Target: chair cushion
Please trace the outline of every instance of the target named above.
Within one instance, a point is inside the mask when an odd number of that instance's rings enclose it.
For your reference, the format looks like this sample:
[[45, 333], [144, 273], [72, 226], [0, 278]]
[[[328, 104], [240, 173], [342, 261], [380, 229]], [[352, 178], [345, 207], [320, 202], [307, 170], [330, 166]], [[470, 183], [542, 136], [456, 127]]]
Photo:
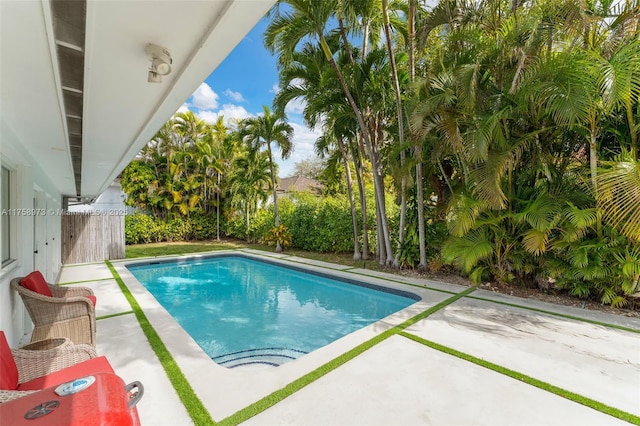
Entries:
[[55, 386], [82, 377], [99, 373], [110, 373], [114, 374], [114, 370], [105, 356], [100, 356], [63, 369], [18, 385], [17, 390], [23, 391], [28, 390], [39, 390]]
[[42, 274], [38, 271], [33, 271], [21, 280], [20, 283], [23, 287], [40, 294], [44, 296], [53, 297], [53, 295], [50, 290]]
[[5, 335], [3, 331], [0, 331], [0, 390], [16, 390], [18, 385], [18, 371]]
[[90, 299], [94, 307], [96, 306], [97, 299], [96, 296], [85, 296], [89, 299]]

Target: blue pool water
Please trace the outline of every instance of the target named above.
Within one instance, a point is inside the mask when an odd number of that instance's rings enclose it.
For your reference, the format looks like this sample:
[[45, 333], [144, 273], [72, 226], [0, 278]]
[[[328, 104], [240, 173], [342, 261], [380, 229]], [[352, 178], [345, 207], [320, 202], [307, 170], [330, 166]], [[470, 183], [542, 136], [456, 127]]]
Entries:
[[252, 364], [279, 365], [312, 351], [412, 304], [420, 298], [410, 293], [396, 294], [333, 279], [239, 256], [216, 256], [150, 264], [127, 265], [127, 267], [138, 280], [179, 323], [214, 361], [229, 368]]

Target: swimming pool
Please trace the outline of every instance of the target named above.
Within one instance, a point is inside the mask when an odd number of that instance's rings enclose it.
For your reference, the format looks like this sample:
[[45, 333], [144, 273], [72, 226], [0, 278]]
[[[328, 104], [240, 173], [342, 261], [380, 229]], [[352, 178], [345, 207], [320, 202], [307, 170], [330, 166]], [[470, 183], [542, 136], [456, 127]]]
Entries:
[[297, 358], [413, 304], [419, 297], [412, 293], [387, 288], [275, 264], [238, 255], [224, 255], [201, 258], [131, 264], [126, 266], [134, 276], [176, 320], [215, 362], [229, 368], [258, 364], [277, 366]]

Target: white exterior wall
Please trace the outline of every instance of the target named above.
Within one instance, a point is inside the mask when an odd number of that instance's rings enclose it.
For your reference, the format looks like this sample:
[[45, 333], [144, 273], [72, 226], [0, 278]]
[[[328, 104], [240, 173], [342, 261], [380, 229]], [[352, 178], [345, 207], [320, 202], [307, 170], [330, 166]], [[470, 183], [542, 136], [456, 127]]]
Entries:
[[[12, 170], [12, 179], [10, 191], [12, 208], [11, 225], [12, 256], [15, 260], [0, 270], [0, 329], [4, 331], [11, 346], [17, 345], [23, 337], [31, 331], [32, 325], [21, 299], [10, 287], [10, 280], [15, 277], [26, 275], [37, 267], [49, 282], [56, 282], [61, 266], [61, 220], [59, 214], [61, 207], [61, 194], [51, 185], [49, 180], [12, 134], [10, 130], [2, 120], [0, 155], [2, 166]], [[25, 209], [21, 213], [14, 209]], [[0, 234], [1, 239], [8, 237]], [[38, 254], [33, 253], [37, 247]]]

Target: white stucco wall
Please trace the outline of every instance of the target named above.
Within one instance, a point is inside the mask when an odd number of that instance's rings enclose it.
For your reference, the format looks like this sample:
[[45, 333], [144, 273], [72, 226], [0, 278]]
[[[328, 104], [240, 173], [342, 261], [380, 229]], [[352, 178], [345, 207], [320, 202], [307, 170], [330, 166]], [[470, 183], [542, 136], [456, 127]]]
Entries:
[[[0, 158], [2, 165], [12, 171], [11, 196], [12, 206], [12, 229], [11, 233], [13, 262], [0, 269], [0, 329], [6, 333], [10, 345], [16, 346], [24, 336], [31, 331], [32, 326], [20, 297], [10, 289], [10, 280], [15, 277], [23, 276], [34, 270], [34, 261], [49, 282], [56, 282], [61, 266], [60, 244], [61, 240], [61, 222], [59, 214], [61, 207], [62, 196], [35, 162], [24, 149], [3, 119], [0, 123]], [[38, 255], [33, 253], [37, 245]], [[8, 237], [0, 234], [0, 238]]]

